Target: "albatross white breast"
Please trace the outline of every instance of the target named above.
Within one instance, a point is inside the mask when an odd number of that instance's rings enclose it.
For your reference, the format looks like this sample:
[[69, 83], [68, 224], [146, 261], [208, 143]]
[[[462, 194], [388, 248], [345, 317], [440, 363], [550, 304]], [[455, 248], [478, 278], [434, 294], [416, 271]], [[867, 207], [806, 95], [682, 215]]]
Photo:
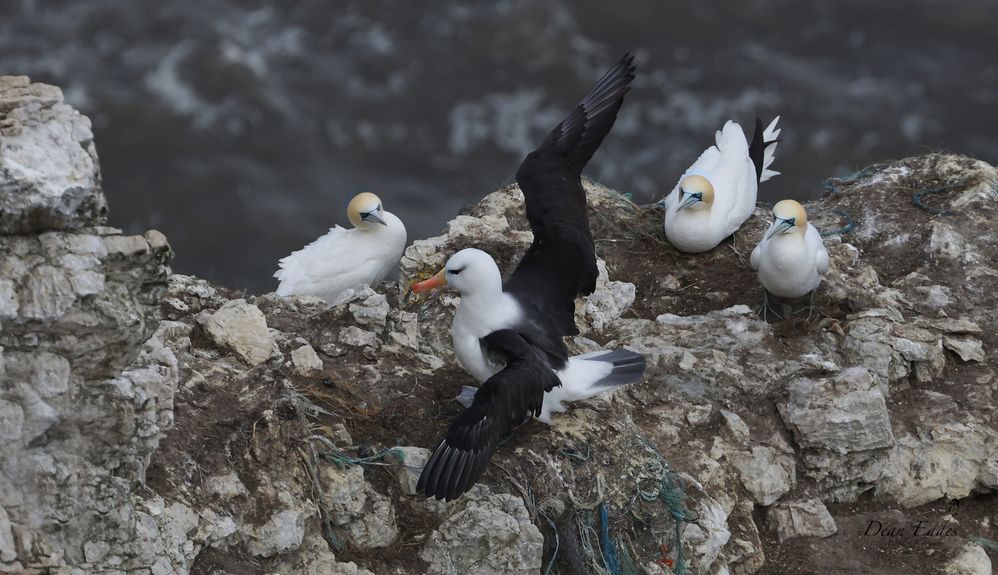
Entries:
[[398, 217], [383, 209], [382, 202], [375, 194], [366, 192], [354, 197], [348, 205], [348, 219], [354, 227], [349, 230], [336, 225], [327, 234], [279, 261], [279, 269], [273, 276], [280, 281], [276, 293], [281, 296], [296, 295], [310, 295], [319, 297], [335, 305], [349, 299], [356, 290], [378, 283], [396, 270], [406, 244], [406, 228]]

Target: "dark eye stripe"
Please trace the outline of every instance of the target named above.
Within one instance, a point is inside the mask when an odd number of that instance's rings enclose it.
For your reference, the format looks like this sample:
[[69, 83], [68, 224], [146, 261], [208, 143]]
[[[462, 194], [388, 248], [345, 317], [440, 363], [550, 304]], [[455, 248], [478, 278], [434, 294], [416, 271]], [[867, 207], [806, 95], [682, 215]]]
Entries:
[[448, 273], [453, 273], [451, 274], [457, 275], [462, 272], [465, 268], [466, 267], [463, 267], [458, 269], [452, 270], [448, 270]]

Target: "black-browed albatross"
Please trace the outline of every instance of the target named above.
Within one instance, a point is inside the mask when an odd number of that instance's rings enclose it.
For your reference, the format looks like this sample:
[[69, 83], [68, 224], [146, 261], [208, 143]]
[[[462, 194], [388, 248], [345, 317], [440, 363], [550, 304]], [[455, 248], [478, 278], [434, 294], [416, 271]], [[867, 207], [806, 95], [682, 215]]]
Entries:
[[466, 410], [453, 421], [444, 437], [438, 442], [420, 476], [417, 489], [430, 497], [451, 500], [468, 491], [480, 477], [500, 442], [531, 416], [548, 423], [551, 412], [565, 410], [564, 403], [589, 397], [612, 388], [639, 381], [646, 367], [642, 355], [621, 349], [570, 357], [563, 338], [580, 333], [574, 321], [575, 298], [593, 293], [597, 277], [595, 249], [589, 225], [581, 172], [612, 127], [634, 75], [633, 56], [626, 55], [600, 79], [585, 98], [521, 164], [515, 176], [524, 196], [527, 219], [534, 234], [533, 242], [504, 286], [496, 261], [483, 251], [469, 248], [455, 253], [437, 275], [412, 287], [417, 293], [448, 285], [460, 291], [461, 299], [453, 321], [452, 335], [458, 360], [481, 384]]

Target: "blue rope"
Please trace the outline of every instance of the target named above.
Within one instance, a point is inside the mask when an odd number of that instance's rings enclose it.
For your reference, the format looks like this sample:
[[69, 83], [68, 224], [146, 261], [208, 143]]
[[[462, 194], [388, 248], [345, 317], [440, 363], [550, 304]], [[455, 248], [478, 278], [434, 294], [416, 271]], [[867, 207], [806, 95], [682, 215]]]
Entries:
[[677, 575], [684, 575], [687, 571], [686, 563], [683, 557], [683, 549], [681, 537], [682, 528], [684, 523], [697, 524], [698, 518], [686, 506], [685, 482], [674, 472], [670, 469], [667, 462], [658, 450], [647, 438], [639, 435], [638, 439], [649, 452], [655, 455], [663, 471], [659, 481], [657, 492], [646, 492], [639, 490], [638, 494], [645, 501], [661, 501], [667, 508], [675, 524], [673, 547], [676, 549], [676, 560], [673, 567], [673, 572]]
[[600, 541], [602, 550], [604, 565], [609, 572], [613, 575], [621, 575], [619, 560], [617, 555], [616, 544], [609, 538], [609, 529], [608, 510], [605, 502], [600, 504], [600, 516], [601, 520]]
[[845, 218], [846, 220], [846, 224], [838, 229], [829, 231], [822, 232], [819, 234], [823, 237], [827, 237], [833, 235], [839, 235], [849, 233], [854, 229], [854, 223], [852, 218], [846, 210], [840, 208], [833, 211], [834, 213]]
[[955, 189], [963, 187], [968, 183], [966, 179], [962, 181], [943, 185], [938, 187], [920, 191], [915, 193], [912, 198], [912, 202], [915, 206], [934, 214], [944, 216], [957, 215], [955, 211], [937, 208], [927, 205], [922, 202], [922, 195], [929, 194], [943, 193]]
[[405, 459], [404, 452], [396, 448], [389, 448], [368, 457], [353, 457], [336, 450], [330, 450], [320, 454], [321, 457], [333, 463], [337, 468], [342, 469], [350, 465], [385, 465], [379, 461], [391, 455], [395, 455], [403, 464]]
[[560, 450], [559, 453], [568, 457], [576, 460], [582, 462], [588, 461], [591, 455], [591, 444], [587, 443], [585, 453], [573, 451], [567, 448], [567, 447]]
[[994, 541], [987, 539], [983, 537], [976, 537], [971, 539], [977, 544], [994, 552], [998, 552], [998, 544]]
[[861, 169], [843, 177], [833, 178], [828, 178], [823, 181], [823, 186], [827, 192], [832, 193], [839, 192], [839, 185], [854, 183], [874, 173], [881, 167], [875, 164]]

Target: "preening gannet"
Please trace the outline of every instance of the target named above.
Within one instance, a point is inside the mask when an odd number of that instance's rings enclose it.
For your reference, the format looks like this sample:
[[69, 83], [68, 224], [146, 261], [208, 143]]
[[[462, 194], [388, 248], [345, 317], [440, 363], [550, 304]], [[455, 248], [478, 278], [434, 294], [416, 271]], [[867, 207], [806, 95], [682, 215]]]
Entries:
[[770, 312], [775, 314], [769, 306], [768, 293], [781, 298], [798, 298], [811, 294], [809, 310], [813, 310], [814, 291], [820, 284], [829, 266], [829, 257], [820, 234], [816, 228], [808, 222], [806, 212], [801, 204], [793, 200], [782, 200], [773, 207], [774, 221], [760, 242], [751, 253], [750, 264], [758, 273], [758, 278], [764, 289], [764, 300], [761, 314], [765, 320]]
[[666, 199], [665, 232], [670, 243], [680, 251], [691, 253], [705, 252], [712, 249], [737, 230], [754, 211], [759, 184], [780, 173], [767, 168], [772, 164], [780, 130], [775, 128], [780, 117], [776, 117], [764, 131], [758, 117], [752, 144], [748, 144], [744, 133], [739, 124], [729, 120], [716, 135], [716, 144], [707, 149], [683, 175], [676, 187]]
[[335, 305], [349, 299], [355, 291], [365, 286], [374, 285], [396, 270], [406, 244], [407, 236], [405, 227], [399, 218], [383, 209], [381, 200], [374, 193], [364, 192], [354, 197], [348, 205], [347, 216], [354, 228], [346, 229], [336, 225], [326, 234], [303, 248], [280, 260], [279, 269], [273, 276], [279, 280], [278, 295], [310, 295], [319, 297]]
[[433, 498], [452, 500], [469, 490], [481, 476], [500, 441], [531, 416], [548, 423], [551, 412], [565, 410], [564, 402], [586, 398], [615, 387], [639, 381], [646, 367], [643, 356], [627, 350], [615, 350], [570, 357], [563, 337], [579, 334], [574, 319], [574, 298], [594, 292], [597, 275], [595, 249], [589, 225], [581, 172], [613, 125], [634, 75], [633, 58], [627, 54], [595, 85], [587, 96], [521, 164], [515, 176], [524, 195], [527, 218], [534, 234], [533, 242], [505, 285], [493, 257], [478, 249], [463, 249], [452, 256], [437, 275], [412, 287], [418, 293], [446, 285], [456, 288], [462, 296], [451, 327], [458, 362], [482, 384], [466, 409], [452, 424], [435, 447], [419, 479], [418, 490]]

